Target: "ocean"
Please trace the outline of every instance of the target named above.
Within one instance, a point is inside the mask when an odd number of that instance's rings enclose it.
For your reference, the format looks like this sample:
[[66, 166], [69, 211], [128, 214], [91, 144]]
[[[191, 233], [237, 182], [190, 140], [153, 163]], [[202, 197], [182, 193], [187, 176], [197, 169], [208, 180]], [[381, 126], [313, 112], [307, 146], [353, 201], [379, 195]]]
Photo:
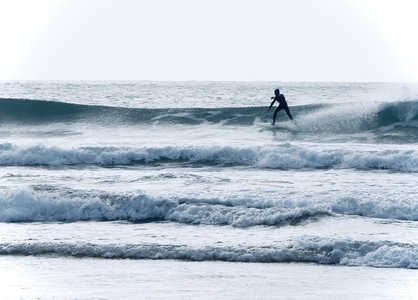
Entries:
[[[322, 83], [252, 82], [64, 81], [0, 81], [0, 299], [379, 299], [418, 299], [418, 83]], [[275, 128], [260, 127], [256, 124], [271, 122], [274, 109], [267, 111], [276, 87], [285, 95], [295, 121], [290, 121], [284, 111], [279, 112]]]

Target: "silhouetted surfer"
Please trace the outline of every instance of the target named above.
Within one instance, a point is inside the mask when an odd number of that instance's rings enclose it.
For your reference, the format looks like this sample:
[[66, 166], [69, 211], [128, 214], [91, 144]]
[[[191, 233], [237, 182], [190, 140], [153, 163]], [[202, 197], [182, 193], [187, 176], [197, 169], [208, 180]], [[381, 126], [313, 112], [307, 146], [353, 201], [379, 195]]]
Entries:
[[280, 104], [279, 105], [275, 110], [273, 116], [273, 120], [272, 125], [276, 124], [275, 123], [277, 113], [281, 110], [284, 109], [287, 114], [292, 121], [293, 119], [293, 117], [291, 115], [284, 95], [280, 93], [279, 89], [277, 89], [273, 92], [275, 93], [275, 97], [271, 97], [271, 99], [274, 99], [270, 105], [269, 110], [268, 108], [269, 111], [276, 101]]

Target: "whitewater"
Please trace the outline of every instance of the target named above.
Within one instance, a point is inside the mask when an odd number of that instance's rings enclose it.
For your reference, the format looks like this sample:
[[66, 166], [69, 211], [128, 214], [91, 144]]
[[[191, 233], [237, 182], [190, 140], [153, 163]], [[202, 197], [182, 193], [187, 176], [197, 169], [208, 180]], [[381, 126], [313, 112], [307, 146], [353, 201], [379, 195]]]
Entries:
[[[55, 81], [1, 81], [0, 86], [0, 287], [4, 299], [116, 299], [160, 299], [164, 298], [241, 299], [414, 299], [418, 293], [418, 146], [418, 83], [297, 83], [275, 82], [189, 82], [117, 81], [101, 82]], [[290, 121], [284, 112], [279, 112], [275, 128], [260, 127], [256, 124], [271, 122], [273, 111], [267, 110], [276, 87], [286, 96], [294, 121]]]

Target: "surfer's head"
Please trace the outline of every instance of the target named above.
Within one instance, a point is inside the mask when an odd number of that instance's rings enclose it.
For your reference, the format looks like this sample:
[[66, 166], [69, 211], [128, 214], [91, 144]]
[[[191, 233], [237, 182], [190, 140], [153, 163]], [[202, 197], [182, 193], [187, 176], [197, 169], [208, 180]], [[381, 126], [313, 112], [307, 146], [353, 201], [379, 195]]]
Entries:
[[275, 89], [274, 93], [275, 93], [276, 96], [280, 95], [280, 90], [279, 89]]

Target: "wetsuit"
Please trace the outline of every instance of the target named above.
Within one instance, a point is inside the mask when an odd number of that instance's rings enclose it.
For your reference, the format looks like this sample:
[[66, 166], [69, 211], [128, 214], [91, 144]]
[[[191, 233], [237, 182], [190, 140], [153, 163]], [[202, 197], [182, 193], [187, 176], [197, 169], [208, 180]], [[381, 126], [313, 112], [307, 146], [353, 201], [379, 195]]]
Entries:
[[275, 96], [270, 106], [270, 108], [272, 107], [275, 101], [279, 102], [279, 105], [274, 112], [273, 117], [273, 123], [272, 123], [274, 126], [275, 122], [277, 113], [281, 110], [284, 109], [290, 119], [293, 120], [293, 118], [290, 113], [285, 97], [283, 94], [279, 94], [278, 96]]

